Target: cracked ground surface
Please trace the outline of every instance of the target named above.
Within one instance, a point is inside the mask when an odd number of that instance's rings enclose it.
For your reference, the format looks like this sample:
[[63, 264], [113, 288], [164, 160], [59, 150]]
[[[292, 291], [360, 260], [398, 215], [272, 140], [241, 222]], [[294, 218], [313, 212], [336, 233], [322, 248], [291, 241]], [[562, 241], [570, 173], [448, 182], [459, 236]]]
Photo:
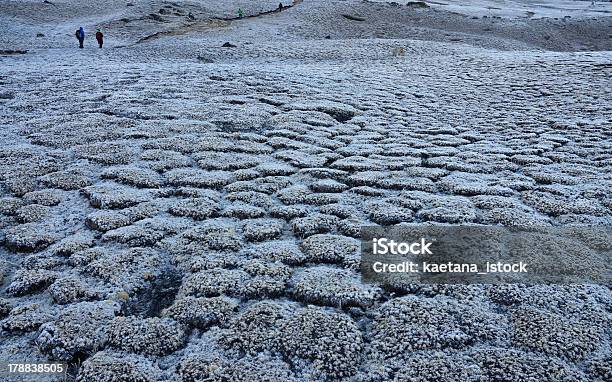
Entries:
[[[408, 40], [404, 38], [306, 39], [300, 33], [298, 8], [286, 14], [232, 24], [229, 28], [160, 39], [128, 48], [97, 51], [41, 50], [32, 55], [2, 58], [0, 69], [0, 122], [2, 126], [0, 154], [0, 258], [0, 359], [67, 361], [78, 381], [510, 381], [605, 381], [612, 375], [611, 325], [612, 295], [606, 285], [558, 286], [423, 285], [392, 293], [362, 282], [359, 273], [359, 227], [411, 223], [609, 226], [612, 222], [612, 166], [610, 52], [501, 51], [459, 43]], [[236, 42], [237, 48], [219, 48], [224, 41]]]

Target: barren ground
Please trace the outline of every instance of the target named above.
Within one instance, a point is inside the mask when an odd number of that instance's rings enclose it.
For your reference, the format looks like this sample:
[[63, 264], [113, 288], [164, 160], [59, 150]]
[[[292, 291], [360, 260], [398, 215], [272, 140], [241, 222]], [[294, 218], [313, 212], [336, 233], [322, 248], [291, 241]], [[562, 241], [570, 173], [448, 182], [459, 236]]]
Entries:
[[[49, 5], [38, 1], [0, 1], [0, 50], [28, 50], [27, 54], [0, 55], [0, 360], [66, 361], [78, 381], [499, 381], [605, 381], [612, 375], [611, 325], [612, 295], [605, 285], [547, 286], [414, 286], [391, 293], [362, 282], [358, 272], [360, 226], [414, 223], [609, 226], [612, 222], [612, 69], [610, 3], [597, 3], [597, 13], [570, 17], [486, 17], [477, 13], [456, 14], [441, 6], [422, 7], [353, 1], [304, 1], [280, 13], [231, 21], [240, 5], [248, 16], [275, 9], [278, 1], [131, 1], [113, 1], [98, 5], [58, 0]], [[86, 49], [79, 50], [73, 31], [82, 24], [87, 32]], [[102, 27], [106, 37], [105, 49], [95, 48], [94, 27]], [[612, 238], [604, 237], [601, 244], [610, 248]]]

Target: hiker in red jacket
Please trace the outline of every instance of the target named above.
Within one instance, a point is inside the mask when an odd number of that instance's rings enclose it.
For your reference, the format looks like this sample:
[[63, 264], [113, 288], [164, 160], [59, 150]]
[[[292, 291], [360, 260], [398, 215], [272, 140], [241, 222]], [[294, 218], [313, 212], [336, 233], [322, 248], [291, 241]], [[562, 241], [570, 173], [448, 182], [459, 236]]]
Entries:
[[100, 29], [97, 29], [96, 35], [95, 36], [97, 41], [99, 45], [99, 48], [102, 48], [103, 46], [103, 34]]

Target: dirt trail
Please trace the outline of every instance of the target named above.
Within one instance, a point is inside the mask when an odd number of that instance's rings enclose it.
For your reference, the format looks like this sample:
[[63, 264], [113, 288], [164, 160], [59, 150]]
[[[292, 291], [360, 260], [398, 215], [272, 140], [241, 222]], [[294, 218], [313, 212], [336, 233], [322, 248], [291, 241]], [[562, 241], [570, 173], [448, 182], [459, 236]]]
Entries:
[[166, 31], [161, 31], [144, 37], [135, 42], [138, 44], [163, 37], [184, 35], [189, 33], [221, 28], [229, 26], [231, 22], [236, 21], [250, 19], [254, 19], [269, 15], [276, 14], [294, 7], [304, 1], [302, 0], [296, 0], [290, 5], [284, 5], [279, 8], [250, 15], [246, 15], [242, 17], [237, 16], [224, 18], [220, 17], [215, 18], [201, 22], [194, 22], [186, 25], [180, 26], [174, 29]]
[[145, 36], [132, 45], [134, 45], [150, 41], [156, 39], [164, 37], [185, 35], [186, 34], [194, 32], [200, 32], [209, 30], [214, 29], [218, 29], [226, 27], [230, 25], [230, 22], [222, 19], [215, 19], [198, 22], [195, 22], [187, 25], [181, 26], [171, 30], [157, 32], [153, 34]]

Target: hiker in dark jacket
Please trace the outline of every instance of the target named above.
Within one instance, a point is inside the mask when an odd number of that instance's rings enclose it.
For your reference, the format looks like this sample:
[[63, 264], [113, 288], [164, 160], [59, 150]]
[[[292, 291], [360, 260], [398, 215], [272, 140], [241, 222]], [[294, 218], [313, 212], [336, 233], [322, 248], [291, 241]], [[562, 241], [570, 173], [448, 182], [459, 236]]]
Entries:
[[283, 6], [282, 1], [281, 3], [279, 3], [278, 10], [280, 13], [283, 9]]
[[103, 34], [100, 29], [97, 29], [96, 35], [95, 36], [97, 41], [99, 45], [99, 48], [102, 48], [103, 46]]
[[75, 35], [79, 42], [79, 48], [84, 48], [84, 43], [85, 33], [83, 27], [81, 27], [76, 31]]

